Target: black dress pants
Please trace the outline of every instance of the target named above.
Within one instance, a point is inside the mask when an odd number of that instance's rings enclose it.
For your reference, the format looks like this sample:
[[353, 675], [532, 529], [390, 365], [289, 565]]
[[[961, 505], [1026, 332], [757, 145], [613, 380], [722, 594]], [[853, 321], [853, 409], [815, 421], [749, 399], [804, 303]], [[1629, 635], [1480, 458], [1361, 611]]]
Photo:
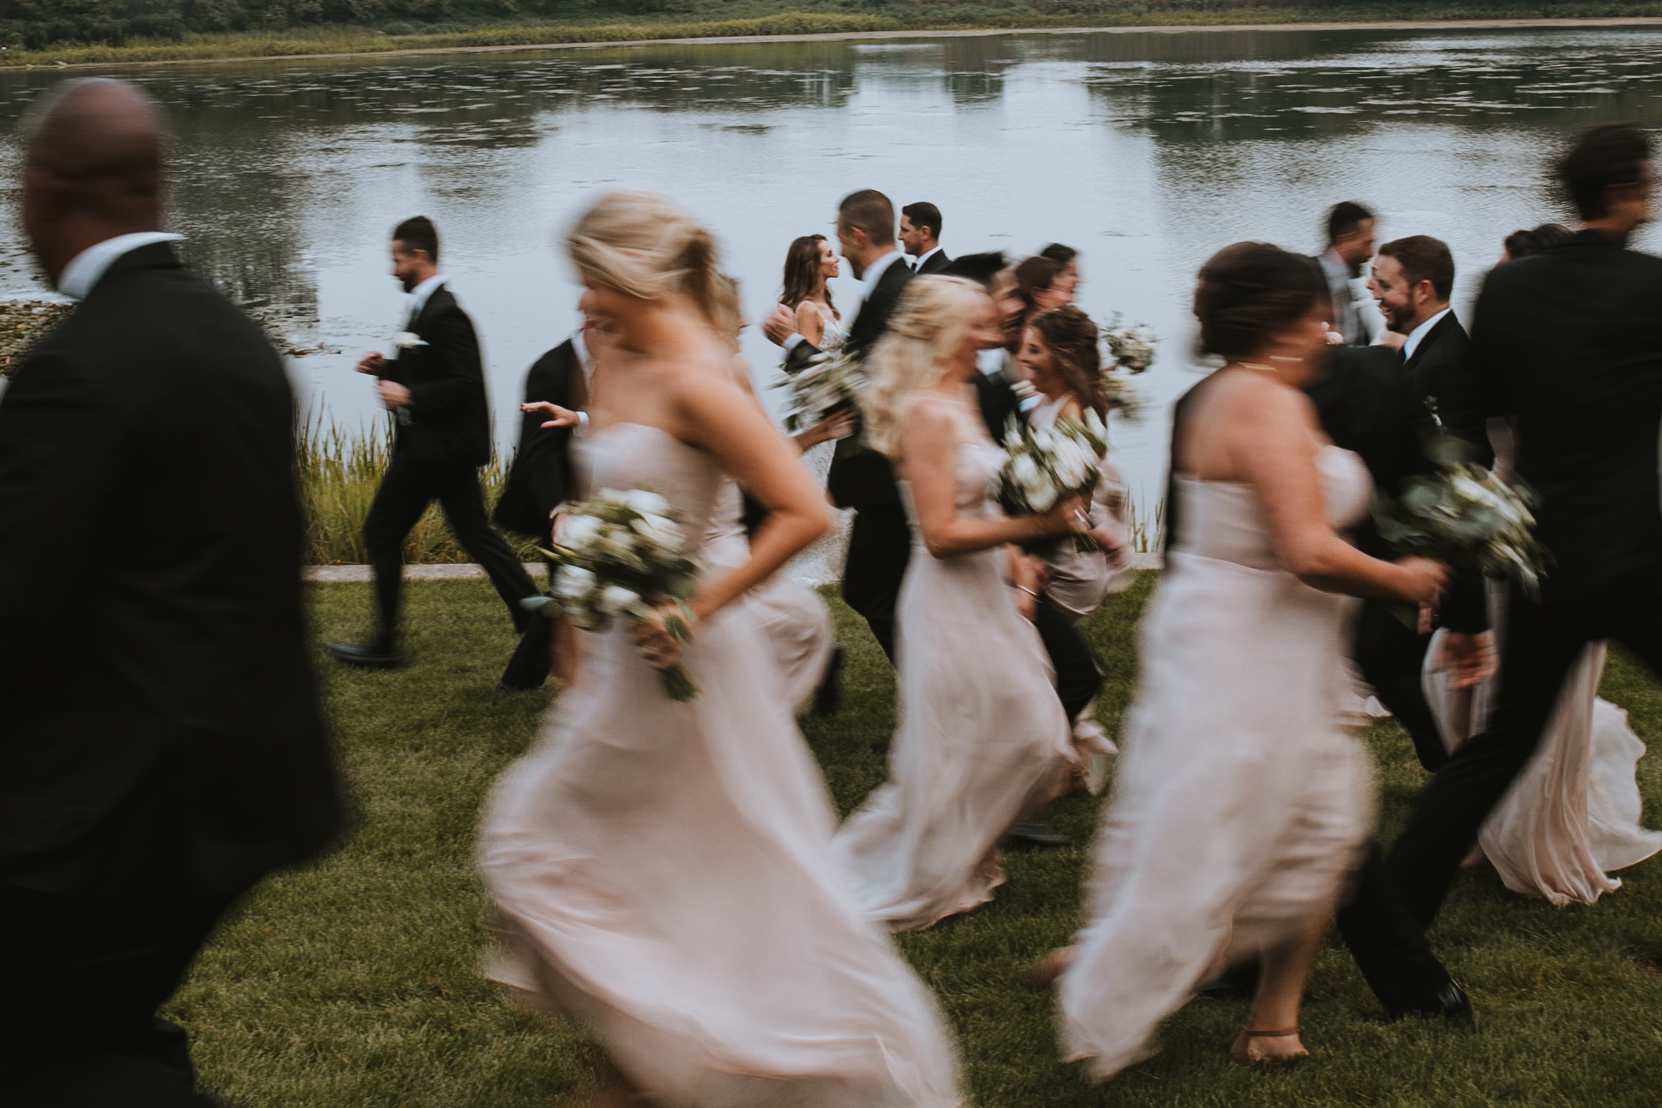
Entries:
[[364, 538], [373, 571], [380, 624], [380, 640], [389, 647], [397, 644], [404, 541], [431, 501], [437, 499], [455, 537], [471, 559], [481, 565], [510, 611], [516, 629], [527, 627], [530, 616], [519, 605], [520, 600], [537, 594], [536, 587], [511, 549], [488, 522], [476, 466], [418, 460], [405, 453], [395, 453], [365, 521]]
[[1363, 604], [1357, 624], [1354, 658], [1365, 680], [1371, 685], [1379, 699], [1408, 732], [1422, 767], [1435, 773], [1449, 758], [1423, 690], [1422, 671], [1431, 638], [1405, 625], [1384, 601], [1370, 600]]
[[1405, 827], [1386, 859], [1392, 885], [1419, 926], [1430, 927], [1480, 828], [1534, 754], [1570, 670], [1589, 641], [1613, 638], [1634, 653], [1654, 674], [1662, 678], [1662, 570], [1660, 566], [1586, 592], [1572, 600], [1531, 601], [1515, 587], [1511, 594], [1497, 704], [1487, 730], [1462, 744], [1421, 793]]
[[842, 599], [857, 613], [862, 616], [892, 664], [894, 660], [894, 620], [899, 591], [911, 553], [911, 532], [902, 504], [896, 503], [858, 506], [851, 528], [842, 584]]
[[[498, 683], [509, 689], [528, 691], [540, 687], [550, 675], [555, 657], [554, 627], [556, 622], [539, 614], [529, 621], [516, 649]], [[545, 559], [548, 573], [547, 580], [548, 590], [552, 592], [557, 566], [552, 560]]]
[[170, 897], [103, 899], [57, 896], [11, 885], [0, 885], [0, 1072], [0, 1103], [11, 1108], [197, 1108], [216, 1103], [196, 1092], [193, 1067], [184, 1030], [155, 1016], [156, 1011], [171, 995], [231, 901]]
[[1046, 593], [1036, 603], [1033, 622], [1054, 669], [1057, 692], [1071, 724], [1097, 696], [1104, 682], [1103, 674], [1091, 649], [1079, 633], [1075, 621]]

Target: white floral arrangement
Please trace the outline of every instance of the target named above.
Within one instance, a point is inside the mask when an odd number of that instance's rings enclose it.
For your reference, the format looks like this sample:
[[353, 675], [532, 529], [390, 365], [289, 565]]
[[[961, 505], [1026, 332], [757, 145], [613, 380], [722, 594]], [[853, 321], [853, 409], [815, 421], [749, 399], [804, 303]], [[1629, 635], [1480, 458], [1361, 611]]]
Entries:
[[790, 390], [789, 406], [784, 417], [786, 432], [793, 434], [818, 424], [840, 409], [851, 408], [867, 380], [859, 359], [841, 351], [828, 351], [814, 355], [802, 369], [773, 386]]
[[1144, 406], [1138, 391], [1126, 379], [1126, 375], [1139, 375], [1155, 362], [1158, 339], [1147, 325], [1120, 326], [1121, 317], [1117, 312], [1108, 327], [1103, 330], [1102, 339], [1108, 356], [1104, 363], [1101, 382], [1103, 393], [1114, 411], [1123, 418], [1133, 420], [1140, 418]]
[[[1004, 441], [1005, 460], [990, 481], [1000, 506], [1012, 517], [1047, 512], [1059, 501], [1074, 495], [1088, 500], [1101, 478], [1101, 464], [1107, 453], [1106, 427], [1094, 410], [1086, 410], [1083, 421], [1059, 420], [1050, 430], [1035, 430], [1010, 418]], [[1075, 546], [1082, 552], [1095, 551], [1098, 545], [1087, 535], [1075, 535]]]
[[395, 337], [394, 344], [398, 350], [408, 350], [428, 345], [425, 340], [421, 339], [417, 334], [411, 331], [402, 331]]
[[1470, 461], [1470, 448], [1458, 439], [1447, 437], [1436, 440], [1429, 449], [1439, 468], [1436, 475], [1412, 479], [1396, 501], [1382, 496], [1374, 511], [1381, 536], [1399, 552], [1432, 558], [1453, 565], [1515, 580], [1531, 597], [1538, 597], [1540, 579], [1546, 574], [1551, 556], [1535, 537], [1531, 492]]
[[[669, 502], [658, 493], [643, 489], [618, 490], [604, 489], [588, 499], [561, 505], [553, 550], [544, 552], [558, 565], [551, 597], [532, 597], [521, 602], [523, 607], [552, 618], [563, 613], [575, 626], [591, 631], [605, 631], [617, 616], [645, 619], [665, 600], [684, 601], [694, 591], [696, 567], [685, 553], [686, 541]], [[678, 663], [659, 672], [661, 687], [671, 700], [688, 701], [699, 692], [684, 666]], [[692, 623], [684, 614], [666, 621], [666, 631], [679, 642], [690, 642]]]

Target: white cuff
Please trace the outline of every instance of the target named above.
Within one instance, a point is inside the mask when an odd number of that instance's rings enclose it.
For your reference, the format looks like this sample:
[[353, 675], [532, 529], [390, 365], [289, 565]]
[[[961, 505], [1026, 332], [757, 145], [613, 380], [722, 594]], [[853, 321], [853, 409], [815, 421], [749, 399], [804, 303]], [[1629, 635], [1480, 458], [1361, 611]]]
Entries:
[[788, 355], [794, 350], [796, 346], [806, 341], [805, 337], [799, 333], [793, 333], [786, 339], [782, 345], [784, 352]]

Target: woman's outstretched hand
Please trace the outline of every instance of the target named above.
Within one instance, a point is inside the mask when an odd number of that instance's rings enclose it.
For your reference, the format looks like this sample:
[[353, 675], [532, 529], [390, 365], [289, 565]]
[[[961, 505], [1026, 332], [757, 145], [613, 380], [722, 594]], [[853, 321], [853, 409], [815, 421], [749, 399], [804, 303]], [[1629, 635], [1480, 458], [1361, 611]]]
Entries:
[[575, 426], [581, 422], [580, 413], [549, 402], [535, 402], [520, 404], [520, 410], [527, 413], [538, 411], [544, 412], [552, 418], [541, 424], [542, 428], [549, 429]]

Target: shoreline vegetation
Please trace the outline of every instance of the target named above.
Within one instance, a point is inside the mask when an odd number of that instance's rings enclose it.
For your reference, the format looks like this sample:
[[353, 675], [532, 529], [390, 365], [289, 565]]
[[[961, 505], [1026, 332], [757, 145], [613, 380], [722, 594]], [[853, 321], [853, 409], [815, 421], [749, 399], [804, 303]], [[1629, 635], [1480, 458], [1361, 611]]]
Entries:
[[660, 2], [665, 10], [608, 13], [590, 5], [569, 15], [528, 20], [443, 21], [428, 24], [395, 21], [378, 26], [322, 23], [280, 28], [175, 33], [157, 38], [111, 30], [100, 41], [59, 41], [30, 50], [15, 33], [10, 45], [0, 44], [0, 69], [274, 60], [577, 48], [630, 44], [903, 37], [949, 34], [997, 34], [1108, 31], [1413, 29], [1430, 24], [1463, 24], [1474, 29], [1581, 25], [1640, 26], [1662, 23], [1662, 1], [1477, 3], [1279, 4], [1245, 0], [1034, 0], [1005, 4], [874, 2], [861, 5], [866, 11], [836, 10], [834, 0], [800, 0], [806, 9], [755, 14], [777, 5], [759, 0], [645, 0], [636, 7]]

